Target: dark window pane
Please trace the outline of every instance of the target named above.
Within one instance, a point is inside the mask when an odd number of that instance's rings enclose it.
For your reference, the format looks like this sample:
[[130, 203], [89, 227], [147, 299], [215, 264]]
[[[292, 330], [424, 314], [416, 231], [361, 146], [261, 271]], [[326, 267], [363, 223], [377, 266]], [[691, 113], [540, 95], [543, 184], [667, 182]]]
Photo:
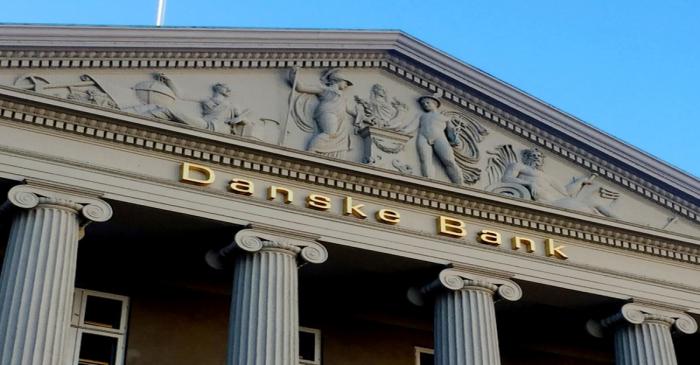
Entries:
[[85, 324], [114, 329], [120, 329], [122, 306], [122, 301], [111, 299], [87, 295], [87, 300], [85, 314]]
[[79, 365], [115, 365], [116, 357], [118, 343], [117, 338], [92, 334], [83, 332], [80, 345]]
[[316, 361], [315, 356], [315, 334], [307, 332], [299, 332], [299, 349], [300, 359], [305, 360], [312, 361]]
[[420, 354], [420, 365], [434, 365], [434, 356], [433, 354], [421, 353]]

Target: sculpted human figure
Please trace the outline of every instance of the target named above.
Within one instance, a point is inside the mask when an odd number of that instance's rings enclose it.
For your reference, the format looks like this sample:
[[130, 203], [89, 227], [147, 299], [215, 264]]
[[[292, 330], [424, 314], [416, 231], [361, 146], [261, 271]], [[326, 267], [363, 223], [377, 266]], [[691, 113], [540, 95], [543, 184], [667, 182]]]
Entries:
[[544, 155], [537, 149], [525, 149], [522, 153], [522, 162], [514, 162], [508, 165], [502, 177], [502, 182], [519, 184], [526, 187], [530, 191], [533, 201], [553, 202], [564, 196], [568, 195], [567, 191], [560, 185], [554, 181], [547, 175], [543, 172], [544, 160]]
[[225, 133], [231, 133], [237, 135], [241, 135], [245, 126], [251, 124], [245, 118], [248, 113], [247, 109], [241, 110], [230, 101], [231, 90], [229, 86], [223, 83], [218, 83], [212, 86], [213, 95], [208, 99], [201, 101], [201, 105], [203, 118], [208, 124], [207, 128], [213, 131]]
[[530, 191], [533, 200], [552, 204], [559, 207], [614, 217], [615, 213], [611, 206], [603, 203], [603, 201], [615, 201], [620, 194], [601, 187], [595, 188], [593, 184], [596, 174], [574, 178], [568, 185], [562, 186], [555, 181], [543, 171], [544, 161], [544, 156], [537, 148], [527, 149], [522, 152], [522, 162], [512, 162], [507, 166], [501, 179], [502, 183], [510, 183], [522, 185]]
[[432, 96], [422, 96], [418, 100], [424, 112], [420, 115], [419, 119], [417, 141], [417, 146], [421, 167], [422, 176], [431, 177], [433, 174], [432, 166], [433, 156], [434, 153], [443, 165], [448, 176], [451, 181], [456, 184], [463, 184], [463, 179], [462, 172], [457, 163], [452, 147], [458, 144], [456, 133], [448, 117], [437, 111], [441, 105], [440, 100]]
[[345, 153], [350, 149], [348, 114], [354, 112], [348, 109], [347, 103], [344, 93], [347, 88], [354, 84], [338, 69], [331, 69], [322, 74], [321, 79], [322, 85], [318, 86], [305, 84], [296, 80], [297, 69], [293, 68], [290, 72], [288, 82], [293, 86], [295, 91], [302, 93], [317, 96], [318, 102], [312, 112], [312, 118], [315, 123], [317, 132], [308, 143], [306, 150], [336, 158], [343, 158]]
[[138, 98], [144, 104], [129, 108], [135, 112], [144, 115], [162, 119], [175, 121], [195, 127], [202, 128], [207, 128], [209, 125], [205, 120], [197, 116], [190, 115], [180, 104], [184, 99], [180, 96], [182, 95], [174, 82], [167, 76], [163, 73], [153, 73], [153, 80], [141, 82], [133, 87]]
[[402, 114], [408, 110], [407, 106], [396, 98], [390, 99], [385, 88], [380, 84], [374, 84], [370, 91], [369, 101], [355, 95], [355, 100], [358, 104], [358, 112], [356, 120], [356, 124], [364, 123], [368, 125], [391, 130], [399, 130], [402, 126]]

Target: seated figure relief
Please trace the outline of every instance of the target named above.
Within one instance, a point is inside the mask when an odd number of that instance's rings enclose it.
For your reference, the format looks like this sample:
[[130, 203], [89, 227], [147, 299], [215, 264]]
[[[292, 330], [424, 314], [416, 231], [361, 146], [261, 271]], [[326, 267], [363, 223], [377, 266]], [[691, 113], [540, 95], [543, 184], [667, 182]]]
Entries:
[[595, 182], [597, 175], [593, 174], [586, 176], [574, 177], [567, 185], [561, 185], [544, 171], [544, 155], [536, 148], [522, 150], [522, 162], [518, 161], [517, 156], [510, 144], [498, 147], [495, 152], [490, 152], [487, 170], [489, 176], [490, 184], [486, 190], [506, 195], [550, 204], [562, 208], [613, 217], [617, 217], [613, 207], [620, 194], [610, 190]]
[[249, 137], [250, 131], [256, 126], [249, 116], [249, 110], [240, 108], [231, 101], [231, 89], [227, 84], [217, 83], [212, 86], [212, 96], [204, 100], [196, 100], [185, 98], [173, 79], [162, 73], [155, 73], [152, 80], [143, 81], [135, 85], [133, 89], [137, 97], [142, 104], [124, 108], [125, 111], [131, 112], [150, 117], [182, 123], [193, 127], [205, 129], [216, 132]]
[[465, 114], [457, 112], [440, 112], [441, 102], [437, 96], [428, 95], [419, 97], [418, 101], [423, 111], [414, 121], [403, 130], [409, 133], [417, 132], [416, 141], [422, 176], [431, 178], [435, 178], [433, 167], [433, 155], [438, 158], [451, 182], [457, 184], [472, 184], [480, 179], [481, 170], [470, 165], [479, 161], [479, 153], [478, 144], [488, 132], [477, 120]]

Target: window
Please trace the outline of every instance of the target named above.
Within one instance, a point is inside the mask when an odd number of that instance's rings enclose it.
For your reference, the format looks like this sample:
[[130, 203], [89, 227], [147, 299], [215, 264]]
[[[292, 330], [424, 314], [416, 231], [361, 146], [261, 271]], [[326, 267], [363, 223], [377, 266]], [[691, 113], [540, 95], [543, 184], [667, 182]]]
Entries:
[[299, 348], [300, 364], [309, 365], [321, 365], [321, 330], [303, 327], [299, 327]]
[[124, 362], [125, 342], [127, 327], [128, 297], [76, 288], [74, 294], [71, 321], [67, 341], [67, 356], [71, 365], [122, 365]]
[[434, 365], [434, 350], [427, 348], [419, 347], [415, 346], [415, 365]]

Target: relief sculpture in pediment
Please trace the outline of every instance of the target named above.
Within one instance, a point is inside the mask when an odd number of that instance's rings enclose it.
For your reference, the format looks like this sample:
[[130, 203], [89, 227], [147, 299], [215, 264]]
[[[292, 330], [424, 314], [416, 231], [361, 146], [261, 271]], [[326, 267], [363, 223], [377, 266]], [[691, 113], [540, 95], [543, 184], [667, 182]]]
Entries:
[[[325, 156], [342, 159], [351, 148], [350, 129], [349, 117], [356, 112], [349, 108], [346, 98], [346, 90], [353, 84], [340, 69], [332, 69], [324, 71], [320, 77], [321, 85], [308, 85], [298, 80], [297, 74], [298, 68], [291, 68], [287, 79], [291, 87], [290, 102], [288, 117], [291, 117], [302, 131], [313, 134], [306, 147], [307, 151], [314, 152]], [[286, 136], [287, 131], [285, 129], [282, 139]]]
[[595, 181], [597, 174], [575, 177], [566, 185], [562, 185], [544, 171], [545, 156], [538, 148], [524, 149], [521, 153], [523, 161], [518, 161], [518, 157], [511, 145], [498, 146], [495, 151], [488, 152], [491, 156], [488, 161], [487, 172], [490, 184], [486, 190], [501, 194], [550, 204], [562, 208], [603, 215], [610, 217], [617, 217], [614, 207], [620, 194], [604, 187]]
[[412, 133], [416, 132], [416, 141], [421, 171], [424, 177], [434, 178], [433, 155], [438, 158], [451, 182], [457, 184], [473, 184], [480, 179], [481, 170], [473, 166], [479, 159], [478, 143], [489, 133], [477, 120], [458, 112], [440, 112], [441, 102], [437, 96], [428, 95], [417, 98], [422, 110], [412, 123], [403, 130]]
[[272, 119], [261, 119], [257, 121], [251, 117], [248, 109], [241, 108], [232, 101], [231, 94], [231, 89], [226, 83], [216, 83], [211, 87], [212, 95], [204, 100], [190, 99], [184, 96], [183, 92], [171, 78], [163, 73], [154, 73], [152, 80], [143, 81], [138, 83], [132, 88], [141, 104], [131, 106], [123, 108], [124, 111], [130, 112], [146, 116], [185, 124], [193, 127], [200, 128], [216, 132], [260, 139], [254, 132], [258, 123], [266, 123]]
[[86, 74], [79, 76], [79, 81], [64, 83], [51, 83], [46, 78], [36, 75], [25, 75], [20, 77], [15, 80], [14, 86], [18, 88], [51, 95], [71, 100], [103, 107], [118, 109], [119, 107], [115, 100], [110, 96], [95, 78]]

